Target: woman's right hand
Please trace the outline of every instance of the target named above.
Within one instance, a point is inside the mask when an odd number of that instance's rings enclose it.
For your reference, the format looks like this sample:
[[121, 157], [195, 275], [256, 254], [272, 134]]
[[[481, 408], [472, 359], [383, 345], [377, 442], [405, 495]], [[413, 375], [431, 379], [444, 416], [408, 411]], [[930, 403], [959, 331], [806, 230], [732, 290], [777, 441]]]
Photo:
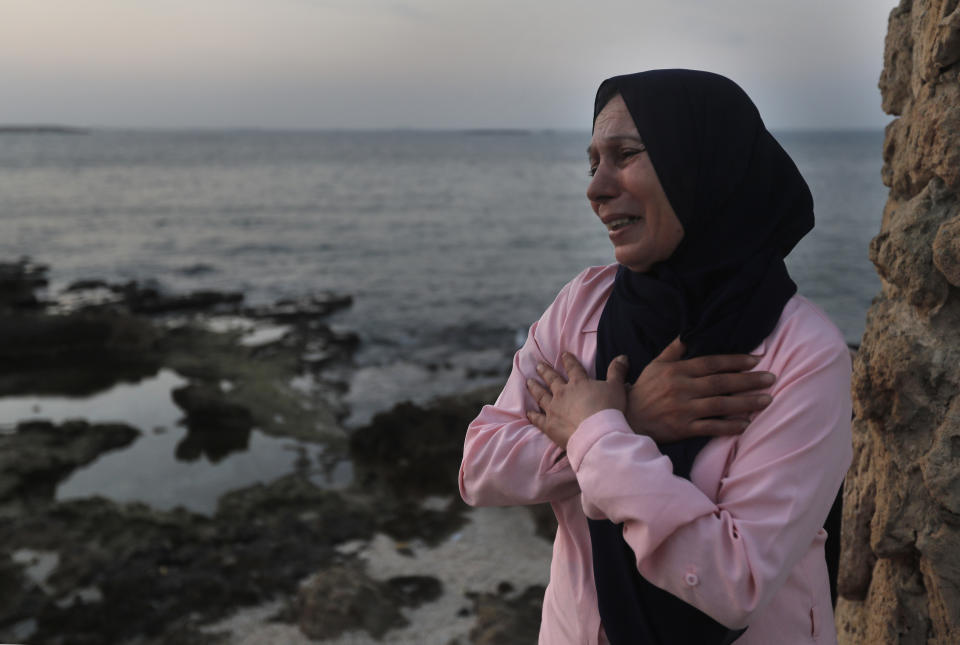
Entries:
[[647, 365], [628, 392], [626, 418], [634, 432], [648, 436], [658, 443], [668, 443], [696, 436], [713, 436], [739, 434], [748, 426], [748, 415], [765, 408], [772, 401], [769, 395], [755, 392], [774, 384], [775, 376], [769, 372], [750, 372], [758, 363], [760, 358], [750, 355], [713, 355], [681, 360], [685, 347], [678, 337]]

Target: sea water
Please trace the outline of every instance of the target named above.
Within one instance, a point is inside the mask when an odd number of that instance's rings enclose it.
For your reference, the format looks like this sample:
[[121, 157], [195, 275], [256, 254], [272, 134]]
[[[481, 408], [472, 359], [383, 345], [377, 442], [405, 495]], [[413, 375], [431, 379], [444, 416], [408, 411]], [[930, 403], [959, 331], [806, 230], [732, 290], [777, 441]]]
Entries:
[[[53, 290], [83, 278], [155, 280], [170, 290], [217, 289], [242, 291], [254, 304], [328, 288], [354, 295], [354, 306], [336, 315], [333, 322], [358, 332], [362, 339], [349, 397], [352, 425], [404, 398], [421, 401], [479, 383], [498, 381], [509, 367], [509, 355], [563, 284], [585, 267], [613, 261], [607, 234], [586, 203], [588, 132], [420, 132], [100, 131], [79, 134], [11, 134], [0, 136], [0, 261], [27, 255], [50, 266]], [[887, 190], [880, 181], [882, 132], [775, 132], [804, 175], [814, 195], [817, 225], [787, 260], [800, 291], [826, 310], [851, 344], [859, 343], [866, 311], [880, 284], [866, 254], [869, 241], [878, 231]]]

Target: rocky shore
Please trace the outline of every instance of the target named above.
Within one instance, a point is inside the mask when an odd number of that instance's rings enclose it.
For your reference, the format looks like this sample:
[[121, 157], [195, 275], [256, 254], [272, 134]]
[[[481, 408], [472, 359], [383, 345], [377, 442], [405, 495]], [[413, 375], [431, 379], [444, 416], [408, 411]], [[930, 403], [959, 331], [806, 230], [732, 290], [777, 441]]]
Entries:
[[[324, 293], [262, 307], [246, 307], [242, 294], [211, 292], [170, 294], [153, 285], [86, 280], [45, 297], [46, 267], [24, 260], [0, 264], [0, 642], [41, 644], [342, 643], [529, 643], [535, 638], [550, 552], [551, 515], [536, 509], [469, 509], [458, 499], [456, 478], [465, 425], [497, 392], [490, 388], [421, 405], [401, 404], [349, 434], [341, 425], [348, 412], [342, 400], [357, 336], [329, 325], [328, 314], [351, 303], [348, 296]], [[172, 453], [151, 457], [217, 470], [269, 438], [289, 453], [289, 466], [275, 477], [243, 478], [203, 513], [189, 497], [165, 507], [117, 498], [107, 476], [99, 494], [65, 497], [64, 481], [111, 458], [125, 459], [137, 446], [163, 436], [176, 438]], [[178, 412], [175, 427], [138, 426], [124, 419], [43, 418], [55, 400], [79, 401], [166, 374], [177, 378], [167, 396]], [[172, 488], [181, 483], [172, 474], [168, 480], [150, 480], [149, 488]]]

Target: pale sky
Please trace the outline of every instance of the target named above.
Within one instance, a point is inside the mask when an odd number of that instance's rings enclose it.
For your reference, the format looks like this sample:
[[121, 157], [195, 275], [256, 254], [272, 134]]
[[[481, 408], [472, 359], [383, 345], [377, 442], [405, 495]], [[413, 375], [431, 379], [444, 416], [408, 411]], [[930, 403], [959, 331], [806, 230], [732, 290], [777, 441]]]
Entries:
[[897, 0], [469, 0], [0, 0], [0, 125], [49, 123], [97, 127], [428, 128], [528, 128], [589, 129], [595, 87], [607, 76], [661, 67], [686, 67], [720, 72], [737, 81], [752, 96], [770, 128], [880, 128], [892, 118], [881, 113], [878, 87], [887, 17]]

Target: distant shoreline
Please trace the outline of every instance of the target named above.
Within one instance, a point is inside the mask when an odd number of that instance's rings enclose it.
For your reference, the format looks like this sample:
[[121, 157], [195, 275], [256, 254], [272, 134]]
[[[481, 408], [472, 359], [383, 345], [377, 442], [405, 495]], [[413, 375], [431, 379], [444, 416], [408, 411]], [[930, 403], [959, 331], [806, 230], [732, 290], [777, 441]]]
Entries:
[[[450, 129], [414, 128], [283, 128], [244, 126], [199, 126], [165, 127], [149, 126], [127, 127], [98, 126], [92, 128], [55, 125], [0, 125], [0, 134], [90, 134], [96, 132], [128, 133], [169, 134], [197, 133], [206, 134], [296, 134], [335, 134], [358, 135], [409, 134], [484, 136], [519, 136], [564, 134], [589, 135], [589, 130], [564, 129], [496, 128], [454, 128]], [[787, 128], [772, 128], [771, 132], [776, 136], [794, 136], [817, 135], [823, 136], [856, 134], [871, 135], [883, 134], [885, 128], [822, 128], [791, 127]]]
[[75, 127], [52, 125], [36, 125], [14, 126], [6, 126], [0, 125], [0, 134], [89, 134], [89, 129]]

